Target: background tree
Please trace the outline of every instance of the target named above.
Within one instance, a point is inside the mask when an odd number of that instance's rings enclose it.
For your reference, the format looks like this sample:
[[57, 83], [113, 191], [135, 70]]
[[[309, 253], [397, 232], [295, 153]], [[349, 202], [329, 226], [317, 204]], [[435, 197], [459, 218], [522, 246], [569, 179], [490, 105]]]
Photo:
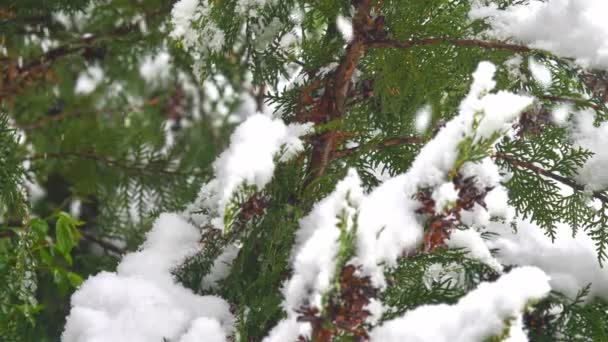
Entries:
[[606, 260], [608, 180], [602, 171], [608, 160], [604, 150], [606, 109], [608, 28], [596, 15], [607, 8], [599, 1], [454, 1], [450, 0], [352, 1], [197, 0], [124, 2], [113, 1], [11, 1], [0, 6], [0, 163], [0, 276], [6, 285], [0, 296], [0, 333], [9, 340], [118, 340], [223, 341], [228, 336], [247, 341], [334, 340], [390, 340], [455, 341], [522, 339], [602, 341], [606, 339]]

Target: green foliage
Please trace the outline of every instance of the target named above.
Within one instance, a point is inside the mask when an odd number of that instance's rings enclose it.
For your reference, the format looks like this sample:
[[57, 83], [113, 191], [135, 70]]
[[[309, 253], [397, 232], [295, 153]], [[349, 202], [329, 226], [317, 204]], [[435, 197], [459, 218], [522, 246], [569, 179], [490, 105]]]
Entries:
[[525, 139], [504, 139], [498, 148], [498, 153], [506, 158], [498, 158], [497, 163], [513, 174], [512, 178], [505, 184], [509, 190], [510, 202], [522, 217], [528, 218], [537, 223], [553, 238], [555, 237], [555, 225], [560, 222], [586, 222], [590, 218], [583, 215], [589, 211], [578, 211], [578, 219], [571, 216], [573, 207], [586, 207], [585, 198], [581, 193], [583, 189], [575, 186], [572, 195], [568, 196], [563, 194], [556, 180], [540, 174], [536, 166], [552, 174], [571, 178], [591, 155], [589, 151], [574, 147], [568, 143], [566, 130], [558, 127], [546, 127], [541, 134]]
[[466, 256], [466, 250], [452, 249], [430, 254], [411, 256], [402, 259], [397, 266], [387, 272], [387, 278], [391, 283], [383, 295], [383, 303], [390, 309], [384, 314], [383, 321], [400, 316], [407, 311], [426, 304], [452, 304], [483, 281], [487, 281], [495, 278], [498, 275], [487, 266]]
[[[7, 341], [56, 341], [60, 336], [73, 290], [90, 274], [114, 269], [120, 252], [137, 249], [158, 213], [182, 210], [210, 178], [213, 161], [226, 144], [230, 132], [243, 115], [240, 111], [244, 93], [252, 93], [257, 100], [272, 106], [286, 122], [298, 121], [310, 105], [303, 103], [303, 93], [316, 102], [326, 91], [323, 81], [344, 58], [346, 42], [336, 26], [337, 15], [351, 16], [351, 0], [298, 0], [276, 1], [241, 9], [237, 0], [200, 0], [204, 13], [192, 25], [201, 34], [200, 45], [184, 52], [185, 41], [170, 40], [172, 1], [9, 0], [0, 6], [0, 62], [0, 278], [6, 289], [0, 292], [0, 336]], [[608, 257], [608, 203], [596, 209], [589, 200], [607, 196], [607, 191], [590, 192], [572, 179], [592, 153], [572, 145], [567, 128], [553, 124], [548, 117], [551, 107], [562, 102], [596, 110], [597, 124], [608, 118], [603, 97], [585, 81], [588, 72], [541, 50], [523, 53], [519, 71], [526, 78], [515, 78], [503, 62], [516, 55], [512, 51], [440, 43], [402, 48], [369, 48], [359, 62], [342, 116], [316, 126], [316, 132], [338, 132], [334, 154], [328, 157], [325, 173], [304, 188], [314, 141], [307, 139], [306, 150], [299, 158], [278, 166], [272, 182], [264, 189], [241, 187], [226, 209], [224, 233], [202, 226], [205, 248], [174, 272], [176, 279], [197, 293], [220, 295], [234, 306], [239, 340], [260, 341], [283, 316], [281, 288], [291, 272], [290, 257], [298, 224], [317, 201], [331, 192], [350, 167], [356, 169], [368, 190], [378, 185], [384, 176], [406, 173], [423, 145], [457, 112], [459, 104], [469, 90], [471, 73], [482, 59], [498, 65], [497, 88], [536, 95], [538, 107], [528, 110], [509, 136], [492, 149], [499, 134], [480, 141], [468, 137], [462, 142], [454, 173], [467, 161], [477, 162], [490, 155], [507, 175], [510, 202], [520, 217], [532, 220], [554, 238], [558, 223], [571, 225], [575, 234], [586, 231], [596, 244], [600, 263]], [[405, 256], [387, 274], [390, 284], [382, 299], [388, 309], [384, 321], [425, 304], [454, 303], [482, 281], [492, 281], [498, 275], [486, 266], [469, 258], [463, 250], [440, 250], [434, 253]], [[397, 41], [433, 37], [464, 39], [479, 33], [486, 26], [482, 21], [468, 22], [469, 0], [383, 0], [373, 14], [383, 16], [385, 38]], [[535, 305], [526, 324], [532, 340], [607, 341], [606, 304], [598, 300], [584, 301], [588, 287], [573, 301], [557, 293]], [[203, 288], [203, 280], [227, 245], [240, 247], [229, 276], [213, 288]], [[356, 227], [349, 227], [344, 215], [339, 217], [340, 243], [337, 265], [339, 271], [355, 251]], [[552, 72], [553, 84], [547, 89], [533, 81], [528, 68], [528, 56], [545, 63]], [[171, 62], [160, 67], [167, 75], [150, 82], [140, 69], [146, 59], [166, 54]], [[104, 76], [90, 93], [76, 92], [79, 78], [98, 66]], [[428, 104], [433, 111], [429, 130], [420, 133], [415, 128], [416, 112]], [[220, 29], [225, 36], [220, 47], [213, 50], [209, 45], [208, 27]], [[247, 214], [242, 207], [255, 198], [265, 202], [262, 213]], [[44, 195], [24, 192], [25, 179], [41, 186]], [[521, 1], [491, 1], [502, 7]], [[299, 80], [283, 87], [284, 77]], [[297, 34], [297, 43], [286, 44]]]
[[17, 137], [14, 129], [10, 128], [8, 116], [0, 112], [0, 215], [5, 212], [9, 214], [23, 214], [22, 209], [24, 199], [22, 193], [22, 178], [24, 174], [21, 164], [20, 149], [17, 142]]
[[[69, 292], [82, 283], [82, 276], [72, 271], [73, 264], [72, 249], [79, 243], [80, 235], [77, 229], [82, 223], [68, 214], [61, 212], [45, 220], [38, 218], [31, 219], [25, 227], [0, 227], [0, 232], [11, 236], [10, 239], [2, 239], [0, 246], [0, 278], [6, 286], [0, 295], [0, 331], [5, 341], [44, 340], [46, 334], [40, 320], [40, 312], [46, 309], [45, 304], [51, 299], [41, 295], [39, 288], [49, 286], [53, 289], [44, 288], [42, 293], [52, 289], [51, 296], [56, 301], [58, 297], [65, 301]], [[54, 224], [54, 237], [52, 231], [49, 227], [49, 222]], [[50, 283], [40, 280], [53, 279]]]

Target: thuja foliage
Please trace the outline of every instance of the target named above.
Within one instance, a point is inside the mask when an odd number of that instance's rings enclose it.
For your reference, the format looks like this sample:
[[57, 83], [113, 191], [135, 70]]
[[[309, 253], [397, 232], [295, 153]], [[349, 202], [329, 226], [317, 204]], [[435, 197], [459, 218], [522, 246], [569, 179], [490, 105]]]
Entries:
[[[606, 118], [605, 93], [596, 89], [602, 73], [585, 70], [548, 52], [514, 45], [480, 44], [470, 40], [488, 26], [485, 22], [469, 20], [470, 0], [369, 0], [199, 1], [188, 35], [173, 35], [175, 23], [170, 14], [175, 1], [57, 0], [52, 1], [10, 1], [0, 5], [0, 284], [0, 335], [8, 341], [58, 341], [70, 307], [69, 296], [87, 276], [103, 270], [113, 271], [122, 253], [135, 250], [159, 213], [182, 210], [212, 176], [212, 162], [225, 146], [232, 128], [254, 109], [270, 108], [287, 123], [314, 122], [314, 131], [305, 138], [306, 150], [300, 156], [278, 165], [271, 183], [263, 189], [243, 187], [230, 203], [224, 231], [202, 230], [205, 247], [174, 272], [176, 279], [198, 294], [215, 294], [230, 302], [237, 319], [235, 337], [241, 341], [261, 341], [284, 316], [282, 288], [292, 272], [290, 258], [300, 221], [353, 167], [369, 191], [385, 179], [408, 171], [419, 151], [456, 113], [471, 84], [471, 74], [482, 60], [498, 65], [497, 88], [535, 96], [539, 100], [520, 117], [510, 136], [497, 135], [479, 143], [471, 140], [460, 145], [461, 157], [450, 177], [465, 188], [458, 175], [461, 164], [492, 157], [505, 175], [510, 202], [519, 217], [530, 219], [553, 238], [560, 222], [589, 233], [596, 245], [599, 264], [608, 258], [608, 191], [590, 191], [574, 180], [578, 170], [593, 154], [573, 144], [566, 129], [549, 120], [550, 107], [566, 101], [576, 109], [594, 109], [598, 125]], [[497, 272], [460, 249], [445, 249], [443, 228], [429, 228], [418, 252], [400, 258], [397, 266], [385, 270], [390, 287], [379, 296], [388, 309], [380, 320], [388, 320], [425, 304], [454, 303], [482, 282], [496, 280]], [[583, 288], [575, 299], [555, 292], [528, 311], [523, 321], [532, 341], [603, 341], [608, 334], [606, 302], [587, 298], [590, 288]], [[343, 285], [357, 232], [342, 216], [337, 280], [323, 302], [340, 310], [347, 298]], [[228, 275], [212, 287], [203, 281], [226, 246], [240, 248]], [[341, 331], [328, 313], [320, 318], [309, 312], [335, 340], [352, 340], [369, 326]], [[554, 79], [549, 89], [535, 82], [528, 68], [529, 57], [547, 64]], [[430, 106], [429, 128], [420, 131], [415, 124], [421, 107]], [[335, 22], [338, 17], [352, 17], [353, 39]], [[516, 55], [522, 60], [516, 71], [504, 65]], [[502, 8], [521, 1], [492, 1]], [[599, 210], [590, 204], [590, 197], [601, 201]], [[473, 202], [482, 203], [484, 194], [476, 194]], [[452, 214], [470, 209], [465, 204]], [[453, 222], [445, 216], [435, 222]], [[565, 196], [562, 187], [572, 190]]]

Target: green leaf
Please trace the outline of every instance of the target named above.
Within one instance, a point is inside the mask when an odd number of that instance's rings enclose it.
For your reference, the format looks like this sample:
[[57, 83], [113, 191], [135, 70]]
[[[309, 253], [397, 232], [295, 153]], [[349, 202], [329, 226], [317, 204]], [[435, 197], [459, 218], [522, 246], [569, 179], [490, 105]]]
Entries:
[[70, 216], [64, 213], [59, 213], [56, 225], [56, 244], [57, 250], [65, 256], [69, 256], [71, 249], [77, 245], [80, 238], [80, 234], [76, 228], [76, 227], [80, 222], [74, 219]]
[[33, 219], [30, 223], [30, 227], [35, 233], [37, 238], [41, 240], [45, 238], [47, 236], [49, 228], [48, 223], [44, 220], [37, 218]]
[[83, 280], [81, 276], [73, 272], [67, 272], [67, 277], [71, 285], [76, 288], [82, 284]]

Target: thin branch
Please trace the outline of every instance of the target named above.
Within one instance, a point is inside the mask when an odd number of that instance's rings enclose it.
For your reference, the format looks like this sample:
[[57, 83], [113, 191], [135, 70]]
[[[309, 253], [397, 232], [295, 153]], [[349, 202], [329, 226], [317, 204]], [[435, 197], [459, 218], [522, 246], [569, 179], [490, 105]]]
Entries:
[[[557, 181], [566, 185], [570, 187], [575, 190], [582, 191], [586, 191], [585, 186], [579, 184], [572, 180], [568, 178], [554, 173], [549, 171], [530, 163], [520, 160], [508, 155], [501, 153], [497, 153], [492, 156], [496, 159], [500, 159], [518, 167], [527, 169], [535, 173]], [[593, 197], [598, 199], [605, 203], [608, 203], [608, 199], [605, 195], [598, 191], [592, 193]]]
[[581, 105], [591, 107], [597, 111], [606, 109], [606, 107], [597, 104], [588, 100], [575, 98], [567, 97], [552, 95], [533, 95], [539, 99], [544, 100], [555, 102], [567, 102]]
[[50, 123], [62, 121], [69, 118], [73, 117], [77, 117], [83, 115], [84, 113], [77, 111], [71, 112], [64, 112], [57, 115], [51, 116], [46, 116], [36, 121], [32, 122], [28, 124], [20, 125], [19, 128], [27, 132], [44, 126]]
[[126, 250], [98, 237], [91, 233], [83, 230], [80, 230], [81, 235], [82, 239], [83, 239], [96, 244], [107, 250], [111, 251], [117, 254], [122, 255], [126, 253], [127, 252]]
[[100, 155], [90, 152], [67, 151], [65, 152], [53, 152], [34, 154], [33, 156], [26, 158], [26, 160], [33, 161], [51, 158], [56, 159], [77, 158], [91, 160], [103, 163], [103, 164], [120, 168], [140, 174], [148, 173], [149, 174], [161, 174], [171, 176], [188, 176], [180, 172], [163, 169], [154, 169], [130, 165], [122, 161], [111, 159], [106, 156]]
[[414, 38], [401, 42], [389, 39], [375, 40], [370, 40], [365, 44], [370, 48], [393, 48], [408, 49], [417, 46], [423, 46], [447, 44], [462, 47], [477, 47], [489, 49], [497, 49], [508, 50], [516, 52], [530, 52], [535, 50], [523, 45], [514, 44], [501, 42], [485, 41], [473, 39], [436, 38], [432, 37], [433, 38]]

